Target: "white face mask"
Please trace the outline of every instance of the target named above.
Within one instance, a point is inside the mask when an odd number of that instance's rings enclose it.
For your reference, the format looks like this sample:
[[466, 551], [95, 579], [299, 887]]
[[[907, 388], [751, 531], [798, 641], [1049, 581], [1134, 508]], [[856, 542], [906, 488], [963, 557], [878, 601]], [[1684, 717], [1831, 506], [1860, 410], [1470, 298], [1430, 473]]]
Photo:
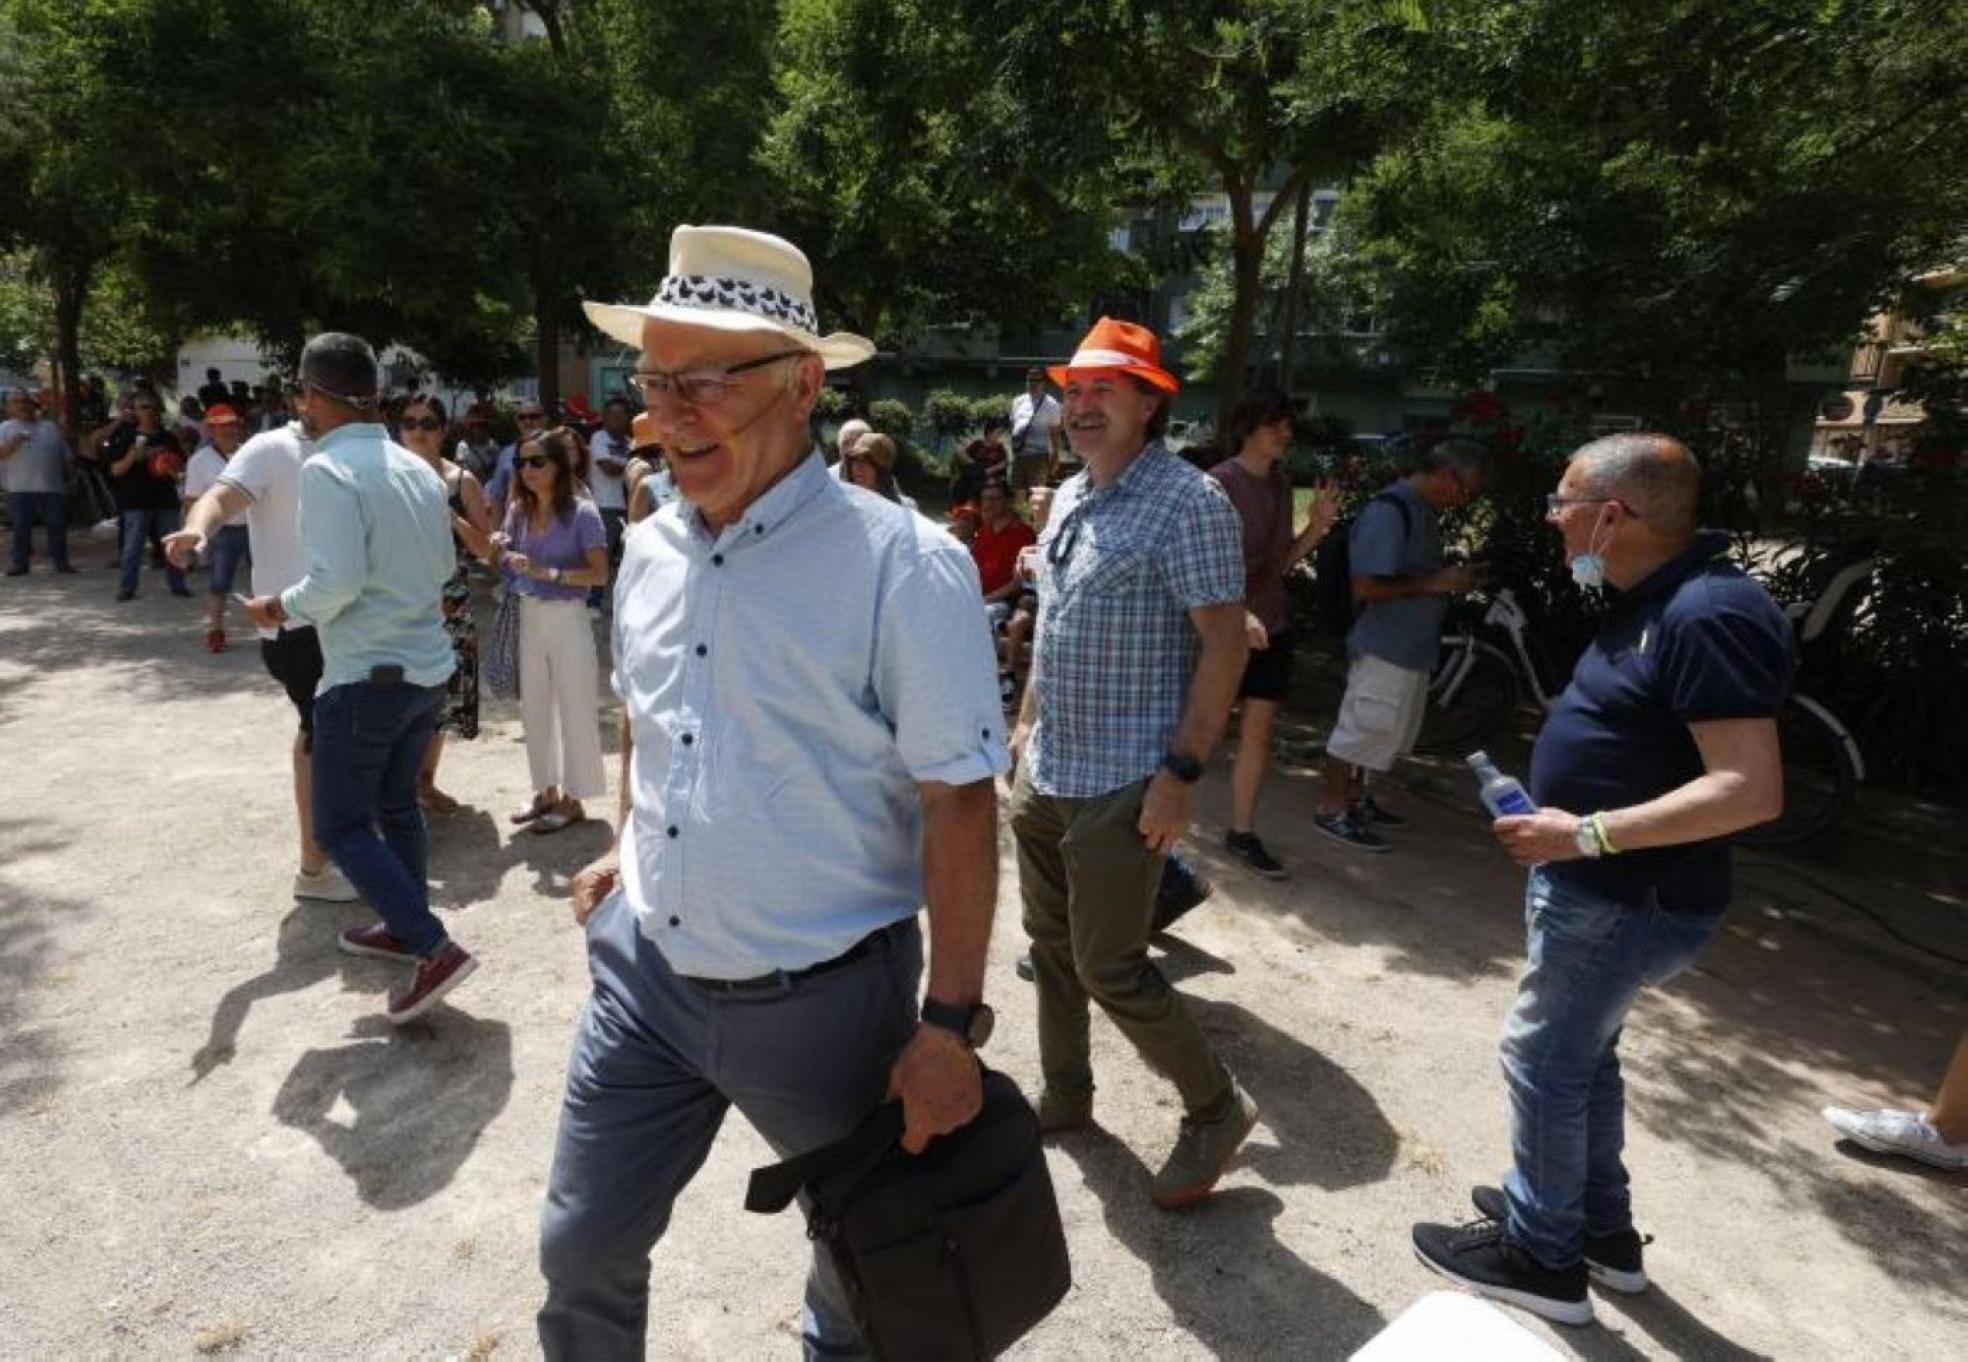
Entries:
[[1603, 554], [1598, 551], [1598, 535], [1606, 512], [1602, 509], [1600, 520], [1595, 523], [1586, 551], [1569, 559], [1569, 568], [1574, 581], [1582, 589], [1595, 592], [1603, 589], [1606, 584], [1606, 563]]

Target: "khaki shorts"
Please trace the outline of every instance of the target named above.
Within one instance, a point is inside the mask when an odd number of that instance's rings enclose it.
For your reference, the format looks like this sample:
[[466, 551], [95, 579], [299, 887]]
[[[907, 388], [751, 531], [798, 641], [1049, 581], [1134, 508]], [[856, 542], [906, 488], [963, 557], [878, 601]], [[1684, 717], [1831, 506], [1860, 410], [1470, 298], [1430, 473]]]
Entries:
[[1398, 758], [1412, 751], [1425, 714], [1429, 672], [1401, 668], [1368, 653], [1352, 662], [1338, 718], [1326, 746], [1328, 755], [1375, 772], [1386, 773]]

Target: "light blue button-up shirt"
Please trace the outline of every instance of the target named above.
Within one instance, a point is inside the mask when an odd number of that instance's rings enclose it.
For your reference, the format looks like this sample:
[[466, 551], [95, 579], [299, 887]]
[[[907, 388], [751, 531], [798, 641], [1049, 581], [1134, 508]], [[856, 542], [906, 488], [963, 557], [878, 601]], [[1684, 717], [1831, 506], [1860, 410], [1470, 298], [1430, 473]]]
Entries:
[[457, 567], [444, 482], [424, 460], [389, 440], [381, 424], [355, 423], [340, 427], [317, 440], [300, 474], [300, 519], [307, 569], [303, 579], [280, 594], [287, 614], [317, 628], [325, 667], [317, 693], [369, 678], [374, 666], [401, 666], [406, 682], [429, 687], [444, 683], [456, 665], [442, 621], [441, 591]]
[[628, 536], [614, 600], [614, 681], [631, 725], [632, 811], [622, 844], [622, 888], [645, 933], [680, 975], [736, 980], [809, 966], [839, 955], [869, 933], [916, 913], [924, 901], [920, 782], [963, 784], [988, 779], [1009, 766], [995, 662], [974, 565], [965, 547], [923, 517], [830, 477], [821, 458], [809, 457], [715, 536], [687, 503], [671, 503]]

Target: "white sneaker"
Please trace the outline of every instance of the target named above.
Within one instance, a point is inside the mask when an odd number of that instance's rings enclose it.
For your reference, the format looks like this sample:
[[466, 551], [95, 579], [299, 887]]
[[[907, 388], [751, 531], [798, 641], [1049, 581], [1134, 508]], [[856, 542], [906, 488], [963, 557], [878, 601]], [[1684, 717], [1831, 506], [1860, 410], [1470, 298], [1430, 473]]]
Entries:
[[1901, 1155], [1940, 1168], [1953, 1171], [1968, 1170], [1968, 1142], [1949, 1144], [1923, 1116], [1913, 1112], [1889, 1109], [1862, 1111], [1827, 1105], [1821, 1114], [1838, 1132], [1863, 1147], [1876, 1152]]
[[336, 903], [356, 902], [360, 900], [361, 894], [333, 864], [329, 863], [317, 872], [297, 871], [294, 877], [293, 894], [295, 898]]

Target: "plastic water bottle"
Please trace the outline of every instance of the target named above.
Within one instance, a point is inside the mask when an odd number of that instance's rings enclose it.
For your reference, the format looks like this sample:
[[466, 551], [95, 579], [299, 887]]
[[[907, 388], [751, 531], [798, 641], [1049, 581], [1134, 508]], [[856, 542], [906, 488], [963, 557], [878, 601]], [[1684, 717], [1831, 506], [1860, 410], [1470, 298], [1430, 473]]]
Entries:
[[1479, 751], [1470, 754], [1466, 760], [1479, 785], [1479, 798], [1493, 816], [1526, 815], [1536, 812], [1537, 807], [1518, 780], [1501, 772], [1486, 752]]

